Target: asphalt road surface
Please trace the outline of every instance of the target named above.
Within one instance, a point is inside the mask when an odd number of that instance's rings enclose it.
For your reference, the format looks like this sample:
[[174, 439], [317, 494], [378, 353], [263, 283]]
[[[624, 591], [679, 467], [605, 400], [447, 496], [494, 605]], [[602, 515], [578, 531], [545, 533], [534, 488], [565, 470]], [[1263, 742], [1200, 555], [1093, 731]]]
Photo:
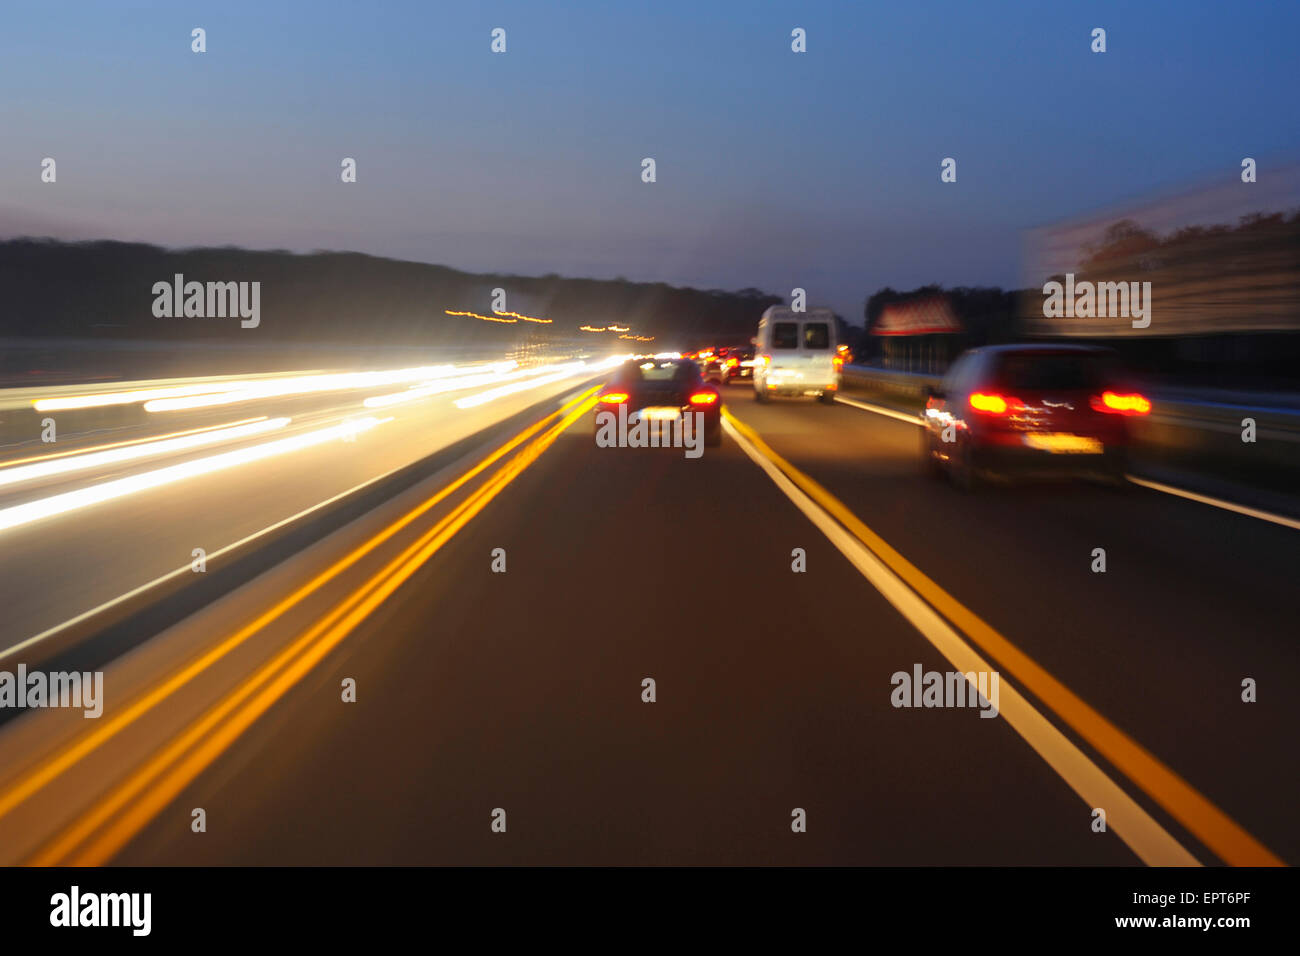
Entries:
[[[596, 448], [590, 412], [577, 405], [564, 431], [535, 432], [290, 608], [282, 602], [486, 456], [487, 447], [147, 644], [105, 674], [116, 693], [88, 744], [84, 722], [47, 712], [2, 729], [0, 756], [24, 754], [0, 785], [0, 837], [12, 835], [12, 861], [192, 864], [1088, 864], [1293, 862], [1300, 857], [1300, 786], [1294, 753], [1300, 673], [1293, 608], [1297, 531], [1136, 486], [1122, 491], [1082, 484], [1015, 485], [966, 494], [921, 475], [916, 426], [846, 405], [787, 401], [760, 406], [739, 386], [725, 392], [731, 417], [723, 444], [693, 459], [678, 449]], [[966, 671], [971, 660], [1000, 672], [1001, 707], [895, 707], [895, 673]], [[131, 703], [186, 665], [203, 671], [151, 710], [125, 713]], [[253, 489], [241, 484], [211, 507], [223, 515]], [[239, 644], [208, 668], [202, 655], [223, 640]], [[1257, 701], [1242, 702], [1245, 679], [1257, 681]], [[1106, 550], [1106, 572], [1093, 571], [1095, 548]]]

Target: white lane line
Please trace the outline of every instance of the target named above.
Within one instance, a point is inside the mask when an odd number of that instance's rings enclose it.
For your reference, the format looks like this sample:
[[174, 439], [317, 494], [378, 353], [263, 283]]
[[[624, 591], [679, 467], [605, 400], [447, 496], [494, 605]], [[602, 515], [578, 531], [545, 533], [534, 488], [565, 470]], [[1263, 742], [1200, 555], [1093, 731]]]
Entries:
[[841, 394], [836, 394], [836, 402], [840, 403], [916, 425], [923, 425], [923, 419], [918, 416], [908, 414], [884, 407], [848, 398]]
[[[1004, 678], [1001, 682], [1000, 714], [1013, 728], [1083, 800], [1089, 808], [1105, 808], [1107, 824], [1145, 864], [1165, 866], [1201, 866], [1198, 860], [1032, 705]], [[722, 422], [729, 435], [795, 505], [898, 611], [960, 672], [991, 672], [995, 669], [928, 604], [753, 446], [729, 421]], [[1085, 816], [1076, 825], [1087, 826]]]
[[[1140, 486], [1159, 492], [1176, 496], [1289, 528], [1300, 530], [1300, 520], [1220, 499], [1128, 474], [1127, 480]], [[924, 419], [880, 406], [862, 402], [839, 395], [835, 401], [851, 406], [919, 426], [924, 424]]]
[[1240, 514], [1294, 529], [1300, 530], [1300, 520], [1268, 512], [1156, 482], [1131, 475], [1127, 475], [1128, 480], [1133, 483], [1156, 491], [1166, 493]]
[[[0, 660], [19, 652], [59, 632], [133, 598], [155, 587], [179, 576], [193, 573], [192, 565], [188, 564], [156, 578], [1, 651]], [[311, 506], [208, 554], [206, 560], [213, 560], [352, 494], [401, 470], [400, 466]]]

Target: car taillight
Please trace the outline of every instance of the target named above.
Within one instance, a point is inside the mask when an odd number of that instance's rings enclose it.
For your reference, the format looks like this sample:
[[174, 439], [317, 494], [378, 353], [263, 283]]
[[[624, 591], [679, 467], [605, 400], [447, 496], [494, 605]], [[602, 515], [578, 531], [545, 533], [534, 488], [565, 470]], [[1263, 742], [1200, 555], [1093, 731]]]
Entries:
[[734, 367], [739, 364], [739, 360], [733, 357], [734, 358], [728, 358], [726, 362], [726, 367]]
[[1018, 399], [993, 393], [987, 393], [975, 392], [970, 395], [969, 403], [972, 410], [995, 415], [1005, 414], [1010, 410], [1017, 410], [1024, 407]]
[[1094, 396], [1091, 401], [1091, 405], [1095, 410], [1108, 413], [1128, 415], [1145, 415], [1151, 412], [1151, 402], [1139, 393], [1119, 394], [1108, 390], [1103, 392], [1101, 396]]
[[835, 355], [833, 358], [833, 367], [837, 370], [842, 369], [844, 363], [844, 359], [842, 355]]
[[691, 394], [689, 398], [689, 403], [693, 405], [709, 405], [713, 404], [717, 401], [718, 397], [717, 393], [704, 391]]
[[610, 392], [600, 396], [599, 402], [609, 404], [620, 404], [626, 402], [630, 396], [626, 393], [616, 392]]
[[771, 363], [771, 355], [762, 355], [758, 357], [758, 362], [765, 368], [769, 367]]

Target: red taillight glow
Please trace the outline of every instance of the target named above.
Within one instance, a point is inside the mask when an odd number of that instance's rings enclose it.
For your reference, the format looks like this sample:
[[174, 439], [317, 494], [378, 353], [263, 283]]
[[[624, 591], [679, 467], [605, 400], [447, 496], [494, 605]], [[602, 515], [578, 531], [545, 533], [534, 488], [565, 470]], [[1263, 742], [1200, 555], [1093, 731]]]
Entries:
[[1128, 415], [1145, 415], [1151, 412], [1151, 404], [1148, 399], [1138, 393], [1120, 394], [1107, 390], [1099, 397], [1094, 396], [1091, 402], [1093, 409], [1104, 412]]
[[841, 370], [844, 363], [844, 359], [842, 355], [837, 355], [833, 357], [833, 367], [837, 370]]
[[626, 393], [616, 392], [611, 392], [600, 395], [599, 402], [609, 404], [621, 404], [627, 401], [630, 396]]
[[1017, 399], [997, 394], [975, 392], [970, 395], [969, 403], [972, 410], [997, 415], [1005, 414], [1010, 410], [1020, 409], [1024, 405]]
[[758, 360], [764, 368], [770, 367], [771, 362], [771, 355], [762, 355], [758, 357]]
[[712, 405], [717, 401], [718, 395], [713, 392], [702, 391], [692, 394], [689, 399], [690, 404], [695, 405]]
[[728, 358], [725, 364], [726, 367], [736, 367], [739, 363], [739, 359], [732, 357], [734, 358]]

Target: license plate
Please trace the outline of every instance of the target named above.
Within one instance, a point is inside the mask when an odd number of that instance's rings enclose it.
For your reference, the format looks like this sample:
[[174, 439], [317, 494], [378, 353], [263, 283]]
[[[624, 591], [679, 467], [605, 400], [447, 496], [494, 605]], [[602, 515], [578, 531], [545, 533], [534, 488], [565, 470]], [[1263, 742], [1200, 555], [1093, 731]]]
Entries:
[[675, 420], [679, 418], [681, 413], [679, 408], [673, 407], [648, 407], [641, 410], [640, 414], [643, 420]]
[[1023, 439], [1027, 446], [1054, 454], [1101, 454], [1104, 449], [1101, 441], [1095, 438], [1067, 433], [1026, 434]]

